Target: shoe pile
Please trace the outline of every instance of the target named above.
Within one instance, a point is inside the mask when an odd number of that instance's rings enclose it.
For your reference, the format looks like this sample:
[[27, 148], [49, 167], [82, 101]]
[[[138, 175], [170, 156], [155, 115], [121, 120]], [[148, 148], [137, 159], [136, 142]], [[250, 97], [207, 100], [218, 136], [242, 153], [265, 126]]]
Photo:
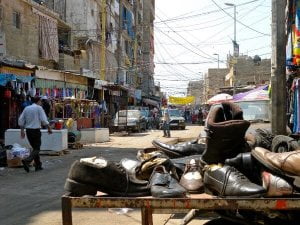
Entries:
[[158, 198], [187, 197], [188, 193], [207, 193], [222, 197], [243, 197], [247, 198], [289, 196], [296, 194], [300, 187], [300, 149], [297, 141], [287, 136], [274, 136], [266, 130], [259, 129], [252, 133], [245, 133], [251, 124], [243, 119], [243, 113], [240, 107], [233, 103], [224, 103], [211, 109], [206, 122], [205, 130], [207, 134], [206, 143], [200, 143], [196, 140], [174, 145], [167, 144], [156, 140], [152, 142], [155, 148], [138, 151], [137, 160], [123, 159], [119, 162], [113, 162], [101, 157], [85, 158], [75, 161], [72, 165], [65, 184], [65, 190], [77, 196], [88, 195], [95, 195], [98, 191], [113, 196], [144, 196], [151, 195]]

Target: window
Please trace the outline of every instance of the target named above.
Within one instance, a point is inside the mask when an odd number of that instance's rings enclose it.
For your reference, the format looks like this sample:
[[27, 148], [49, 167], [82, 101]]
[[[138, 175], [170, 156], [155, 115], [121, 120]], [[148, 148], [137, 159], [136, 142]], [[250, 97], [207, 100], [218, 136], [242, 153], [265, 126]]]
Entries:
[[13, 25], [18, 29], [22, 28], [21, 27], [21, 16], [19, 12], [14, 11], [13, 14]]
[[3, 9], [1, 5], [0, 8], [0, 22], [3, 18]]

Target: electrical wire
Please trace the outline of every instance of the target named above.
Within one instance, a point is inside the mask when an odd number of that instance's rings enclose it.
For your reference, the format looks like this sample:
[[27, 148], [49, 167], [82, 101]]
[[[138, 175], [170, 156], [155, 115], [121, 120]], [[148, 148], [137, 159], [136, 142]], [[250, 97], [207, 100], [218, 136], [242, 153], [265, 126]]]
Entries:
[[[260, 34], [268, 36], [272, 36], [269, 34], [267, 34], [259, 31], [245, 24], [238, 20], [236, 20], [237, 22], [245, 27], [246, 27], [251, 30]], [[229, 16], [234, 19], [234, 17], [230, 14], [225, 11], [220, 5], [215, 2], [215, 0], [211, 0], [216, 6], [226, 14]]]

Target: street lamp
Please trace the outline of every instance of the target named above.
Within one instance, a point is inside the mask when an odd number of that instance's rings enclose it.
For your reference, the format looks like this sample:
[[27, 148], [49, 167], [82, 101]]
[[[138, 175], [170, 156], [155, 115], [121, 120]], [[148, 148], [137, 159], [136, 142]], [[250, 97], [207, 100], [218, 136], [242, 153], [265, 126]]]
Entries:
[[[232, 3], [225, 3], [225, 5], [229, 6], [234, 8], [234, 32], [233, 49], [233, 58], [237, 57], [238, 56], [238, 52], [237, 54], [235, 50], [237, 44], [236, 39], [236, 21], [237, 23], [236, 16], [236, 5]], [[236, 67], [234, 63], [233, 64], [233, 74], [232, 78], [233, 92], [233, 96], [236, 92], [235, 80], [236, 78]]]
[[218, 68], [219, 70], [219, 54], [216, 53], [212, 54], [217, 56]]
[[225, 5], [229, 6], [234, 8], [234, 42], [236, 42], [236, 20], [237, 22], [236, 17], [236, 5], [232, 3], [225, 3]]

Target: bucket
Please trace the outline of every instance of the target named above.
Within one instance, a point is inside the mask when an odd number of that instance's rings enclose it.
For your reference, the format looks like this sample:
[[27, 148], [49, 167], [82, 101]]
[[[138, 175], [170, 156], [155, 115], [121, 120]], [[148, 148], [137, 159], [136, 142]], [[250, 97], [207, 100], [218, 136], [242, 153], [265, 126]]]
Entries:
[[56, 122], [55, 125], [55, 129], [57, 130], [61, 130], [63, 128], [63, 124], [60, 122]]

